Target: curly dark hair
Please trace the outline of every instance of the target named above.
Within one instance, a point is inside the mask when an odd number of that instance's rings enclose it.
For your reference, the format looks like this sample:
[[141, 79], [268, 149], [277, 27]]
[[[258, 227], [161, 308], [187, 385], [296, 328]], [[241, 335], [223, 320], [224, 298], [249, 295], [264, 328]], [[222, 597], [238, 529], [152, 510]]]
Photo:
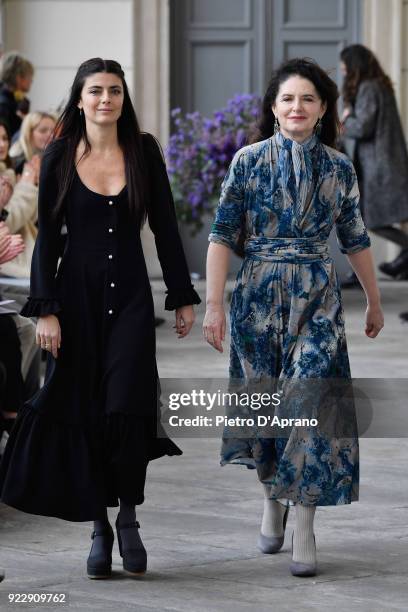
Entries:
[[281, 84], [293, 76], [299, 76], [312, 82], [316, 89], [323, 103], [328, 106], [322, 120], [322, 127], [320, 135], [320, 141], [334, 148], [339, 132], [340, 123], [337, 108], [337, 103], [339, 92], [336, 84], [320, 66], [312, 58], [296, 58], [285, 62], [273, 72], [263, 99], [260, 118], [248, 141], [252, 143], [267, 139], [273, 135], [275, 118], [272, 108], [277, 97]]
[[393, 86], [390, 78], [386, 75], [374, 53], [366, 47], [360, 44], [354, 44], [344, 48], [341, 52], [340, 57], [346, 67], [346, 75], [343, 84], [342, 93], [343, 99], [346, 104], [354, 104], [358, 89], [362, 81], [370, 79], [375, 79], [384, 87], [393, 91]]

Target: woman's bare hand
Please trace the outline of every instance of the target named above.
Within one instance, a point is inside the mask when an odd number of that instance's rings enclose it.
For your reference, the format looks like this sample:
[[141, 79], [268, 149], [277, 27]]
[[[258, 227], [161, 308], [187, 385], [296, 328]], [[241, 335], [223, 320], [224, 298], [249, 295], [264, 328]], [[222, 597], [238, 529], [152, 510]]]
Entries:
[[195, 315], [194, 310], [192, 305], [188, 305], [176, 309], [176, 322], [173, 327], [178, 336], [178, 338], [182, 338], [188, 335], [194, 323], [195, 319]]
[[5, 258], [9, 249], [11, 241], [11, 235], [9, 234], [0, 234], [0, 263], [5, 263], [4, 257]]
[[384, 318], [382, 310], [380, 305], [373, 306], [369, 304], [366, 310], [366, 323], [365, 332], [367, 336], [371, 338], [375, 338], [384, 326]]
[[41, 159], [40, 155], [36, 154], [32, 158], [30, 162], [32, 168], [33, 168], [35, 175], [35, 184], [38, 185], [41, 166]]
[[203, 334], [206, 341], [218, 351], [222, 353], [223, 351], [222, 341], [225, 341], [226, 321], [224, 307], [221, 305], [210, 305], [212, 306], [207, 306], [207, 308], [203, 324]]
[[39, 317], [36, 329], [36, 343], [41, 346], [41, 348], [51, 352], [56, 359], [58, 355], [58, 350], [61, 346], [61, 331], [59, 321], [55, 315], [51, 314], [43, 317]]
[[11, 234], [9, 229], [4, 222], [0, 222], [0, 264], [7, 263], [13, 259], [25, 249], [25, 246], [21, 235], [17, 234], [13, 235]]
[[34, 156], [30, 162], [26, 162], [24, 165], [21, 177], [21, 183], [28, 183], [34, 185], [38, 185], [39, 169], [39, 157], [37, 161]]

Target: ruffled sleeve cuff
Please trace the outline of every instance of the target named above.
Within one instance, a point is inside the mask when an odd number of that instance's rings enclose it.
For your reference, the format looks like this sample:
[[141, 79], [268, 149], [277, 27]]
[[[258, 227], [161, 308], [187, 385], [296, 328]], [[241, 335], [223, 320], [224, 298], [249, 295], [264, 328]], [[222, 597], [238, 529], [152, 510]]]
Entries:
[[61, 311], [61, 306], [57, 299], [41, 299], [33, 298], [29, 297], [26, 303], [21, 310], [20, 314], [25, 317], [37, 317], [44, 316], [57, 313]]
[[195, 290], [193, 284], [189, 288], [177, 289], [173, 289], [166, 291], [165, 308], [167, 310], [174, 310], [180, 307], [188, 305], [199, 304], [201, 303], [201, 299]]

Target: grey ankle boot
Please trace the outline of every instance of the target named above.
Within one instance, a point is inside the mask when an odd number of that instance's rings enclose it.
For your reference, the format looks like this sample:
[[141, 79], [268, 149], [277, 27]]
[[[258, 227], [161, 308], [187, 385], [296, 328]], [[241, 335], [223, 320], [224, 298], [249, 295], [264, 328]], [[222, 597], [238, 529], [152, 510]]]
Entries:
[[283, 530], [284, 532], [282, 536], [265, 536], [260, 532], [257, 543], [258, 547], [263, 553], [268, 554], [273, 554], [277, 552], [282, 548], [284, 541], [284, 537], [286, 525], [287, 520], [289, 511], [289, 503], [286, 507], [285, 512], [283, 516]]

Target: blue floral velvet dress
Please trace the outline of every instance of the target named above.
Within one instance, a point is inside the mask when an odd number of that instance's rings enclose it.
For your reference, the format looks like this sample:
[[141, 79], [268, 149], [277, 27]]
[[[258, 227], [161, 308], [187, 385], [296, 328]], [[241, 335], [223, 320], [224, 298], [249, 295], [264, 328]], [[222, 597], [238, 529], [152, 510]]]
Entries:
[[[371, 246], [360, 212], [358, 184], [353, 165], [346, 156], [324, 144], [314, 135], [301, 144], [286, 138], [280, 132], [269, 139], [244, 147], [236, 153], [222, 185], [221, 196], [209, 240], [235, 250], [244, 235], [244, 259], [237, 277], [231, 303], [230, 379], [246, 382], [269, 380], [278, 381], [283, 400], [275, 414], [284, 413], [285, 399], [290, 394], [291, 382], [318, 382], [308, 390], [332, 431], [294, 425], [286, 437], [264, 437], [255, 431], [250, 437], [222, 437], [221, 464], [240, 463], [256, 469], [261, 482], [270, 486], [270, 497], [310, 505], [332, 505], [345, 504], [358, 499], [359, 473], [359, 454], [357, 430], [352, 423], [351, 434], [344, 434], [344, 427], [336, 430], [339, 419], [355, 420], [354, 403], [351, 410], [339, 414], [342, 404], [335, 398], [328, 402], [319, 383], [329, 379], [351, 381], [339, 283], [328, 245], [330, 232], [335, 224], [339, 247], [344, 254], [352, 254]], [[306, 394], [297, 394], [297, 411], [302, 403], [306, 404]]]

